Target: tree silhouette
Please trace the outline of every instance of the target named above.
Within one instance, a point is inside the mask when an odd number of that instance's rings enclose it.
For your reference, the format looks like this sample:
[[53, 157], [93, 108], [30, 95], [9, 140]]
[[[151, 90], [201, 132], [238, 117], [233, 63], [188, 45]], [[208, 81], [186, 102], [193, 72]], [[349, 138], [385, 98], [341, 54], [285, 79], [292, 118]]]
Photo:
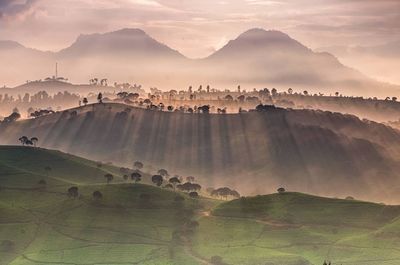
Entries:
[[198, 198], [199, 196], [197, 192], [190, 192], [189, 195], [191, 198]]
[[103, 176], [106, 178], [107, 184], [109, 184], [114, 178], [114, 176], [112, 174], [108, 173]]
[[72, 188], [71, 186], [68, 190], [68, 196], [72, 198], [77, 198], [79, 196], [78, 187], [74, 186]]
[[181, 183], [181, 182], [178, 177], [171, 177], [173, 178], [169, 179], [169, 184], [170, 182], [173, 186], [174, 190], [176, 189], [176, 185]]
[[83, 98], [83, 104], [86, 106], [88, 104], [88, 100], [85, 96], [85, 98]]
[[285, 188], [281, 187], [277, 189], [278, 193], [280, 194], [285, 193], [286, 189], [285, 191]]
[[33, 143], [34, 147], [36, 147], [37, 143], [39, 140], [37, 137], [33, 137], [29, 140]]
[[229, 101], [233, 101], [233, 97], [230, 95], [226, 95], [225, 98], [225, 100]]
[[103, 96], [101, 92], [100, 92], [97, 97], [98, 103], [103, 103]]
[[23, 136], [18, 139], [24, 147], [25, 144], [26, 146], [26, 144], [29, 139], [27, 136]]
[[168, 171], [164, 169], [159, 169], [157, 173], [162, 176], [164, 177], [168, 177], [169, 175]]
[[163, 177], [160, 175], [153, 175], [152, 177], [152, 181], [155, 185], [160, 186], [162, 185], [163, 181]]
[[135, 161], [134, 163], [134, 167], [137, 169], [142, 169], [144, 165], [143, 164], [143, 163], [139, 161]]
[[103, 197], [102, 193], [99, 191], [94, 191], [92, 195], [93, 199], [97, 201], [102, 199]]
[[131, 175], [131, 179], [136, 183], [141, 181], [141, 177], [142, 177], [140, 173], [138, 172], [133, 172]]

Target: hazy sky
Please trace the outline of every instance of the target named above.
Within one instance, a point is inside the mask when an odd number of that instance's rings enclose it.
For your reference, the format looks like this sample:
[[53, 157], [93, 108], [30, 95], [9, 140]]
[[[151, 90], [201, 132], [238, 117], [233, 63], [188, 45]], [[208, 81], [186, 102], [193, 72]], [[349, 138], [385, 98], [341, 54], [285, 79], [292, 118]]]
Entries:
[[245, 30], [255, 27], [282, 30], [312, 48], [335, 45], [372, 45], [400, 39], [400, 0], [232, 0], [90, 0], [0, 0], [0, 39], [9, 39], [16, 40], [27, 46], [47, 50], [58, 50], [72, 43], [80, 33], [104, 32], [129, 27], [141, 28], [157, 39], [190, 57], [201, 57], [209, 54]]

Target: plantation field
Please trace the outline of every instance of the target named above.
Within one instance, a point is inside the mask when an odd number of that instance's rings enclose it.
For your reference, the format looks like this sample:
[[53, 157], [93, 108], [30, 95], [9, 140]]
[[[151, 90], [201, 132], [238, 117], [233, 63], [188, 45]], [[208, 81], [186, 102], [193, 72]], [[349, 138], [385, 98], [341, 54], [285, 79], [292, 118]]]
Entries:
[[[3, 146], [0, 151], [0, 264], [20, 265], [69, 264], [74, 265], [175, 264], [180, 265], [195, 264], [276, 265], [321, 265], [327, 259], [333, 264], [370, 265], [400, 265], [400, 207], [356, 201], [324, 198], [298, 193], [287, 193], [243, 198], [231, 201], [221, 201], [202, 197], [195, 200], [183, 193], [150, 185], [150, 172], [144, 175], [142, 183], [125, 182], [118, 167], [103, 164], [100, 168], [98, 163], [59, 152], [36, 148]], [[75, 198], [68, 196], [67, 190], [72, 186], [78, 187], [79, 195]], [[108, 173], [114, 174], [114, 180], [108, 185], [104, 176]], [[103, 198], [95, 199], [92, 195], [95, 190], [101, 192]], [[39, 180], [45, 180], [47, 185], [38, 185]]]

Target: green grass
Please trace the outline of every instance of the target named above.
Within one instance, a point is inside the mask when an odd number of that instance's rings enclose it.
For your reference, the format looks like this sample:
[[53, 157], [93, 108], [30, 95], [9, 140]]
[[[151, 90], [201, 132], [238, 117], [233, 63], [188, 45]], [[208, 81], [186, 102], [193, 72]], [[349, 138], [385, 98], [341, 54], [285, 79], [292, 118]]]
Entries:
[[[0, 264], [20, 265], [69, 264], [75, 265], [92, 264], [122, 265], [127, 264], [167, 265], [208, 264], [212, 256], [220, 256], [227, 265], [322, 265], [323, 260], [331, 260], [333, 264], [372, 265], [396, 265], [400, 263], [400, 207], [355, 201], [324, 198], [297, 193], [276, 194], [244, 198], [227, 202], [203, 198], [192, 199], [183, 194], [145, 184], [125, 183], [119, 176], [119, 168], [111, 166], [97, 167], [96, 162], [50, 150], [16, 147], [0, 147], [0, 240]], [[80, 196], [74, 199], [67, 196], [66, 189], [73, 185], [78, 186]], [[117, 176], [113, 184], [106, 184], [103, 175], [109, 171]], [[188, 220], [198, 220], [199, 226], [190, 232], [187, 226]], [[103, 194], [102, 200], [93, 200], [92, 195], [95, 190]], [[39, 188], [37, 182], [44, 178], [47, 183], [46, 188]], [[5, 248], [3, 242], [13, 241], [12, 248]], [[51, 165], [51, 173], [47, 175], [44, 168]], [[177, 195], [185, 197], [182, 202], [175, 201]], [[147, 174], [143, 182], [149, 182]]]
[[399, 223], [396, 217], [400, 215], [400, 207], [355, 201], [324, 198], [298, 193], [284, 193], [238, 199], [218, 205], [213, 211], [211, 216], [204, 216], [200, 218], [200, 226], [194, 237], [195, 246], [194, 250], [200, 255], [205, 257], [220, 256], [227, 264], [322, 264], [322, 260], [330, 260], [335, 264], [400, 264], [400, 240], [398, 236], [394, 236], [389, 231], [398, 231]]

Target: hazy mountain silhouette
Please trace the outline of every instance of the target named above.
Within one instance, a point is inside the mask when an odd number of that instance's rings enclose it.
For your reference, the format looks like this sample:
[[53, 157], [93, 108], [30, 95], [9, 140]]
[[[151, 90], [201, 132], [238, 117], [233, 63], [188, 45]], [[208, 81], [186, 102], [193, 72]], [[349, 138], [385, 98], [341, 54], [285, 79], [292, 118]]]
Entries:
[[355, 67], [367, 75], [369, 75], [379, 80], [386, 80], [392, 83], [400, 84], [400, 78], [398, 74], [398, 70], [400, 66], [400, 41], [394, 41], [378, 45], [364, 46], [332, 46], [319, 48], [318, 51], [324, 51], [329, 52], [340, 58], [344, 63]]
[[[186, 88], [190, 85], [209, 83], [213, 86], [223, 88], [233, 88], [239, 84], [250, 89], [254, 87], [300, 88], [331, 93], [336, 90], [346, 94], [371, 95], [386, 95], [390, 93], [396, 95], [398, 87], [380, 83], [366, 77], [358, 72], [343, 65], [331, 54], [314, 52], [282, 32], [259, 29], [252, 29], [245, 32], [205, 59], [190, 60], [178, 52], [152, 38], [140, 29], [124, 29], [117, 31], [101, 34], [81, 35], [71, 46], [56, 53], [46, 53], [26, 48], [16, 43], [6, 43], [0, 46], [0, 58], [6, 56], [10, 64], [1, 68], [7, 67], [14, 70], [0, 73], [1, 80], [12, 82], [18, 79], [37, 79], [47, 77], [53, 70], [56, 60], [62, 68], [62, 74], [67, 77], [73, 82], [83, 82], [96, 76], [115, 81], [132, 81], [148, 86], [157, 86], [166, 89]], [[22, 74], [17, 69], [24, 69]]]
[[93, 56], [97, 57], [108, 56], [126, 56], [129, 58], [141, 58], [151, 60], [159, 57], [180, 58], [185, 58], [180, 53], [153, 39], [142, 30], [138, 29], [123, 29], [118, 31], [102, 34], [81, 35], [71, 46], [57, 53], [57, 57], [63, 59], [80, 58]]

